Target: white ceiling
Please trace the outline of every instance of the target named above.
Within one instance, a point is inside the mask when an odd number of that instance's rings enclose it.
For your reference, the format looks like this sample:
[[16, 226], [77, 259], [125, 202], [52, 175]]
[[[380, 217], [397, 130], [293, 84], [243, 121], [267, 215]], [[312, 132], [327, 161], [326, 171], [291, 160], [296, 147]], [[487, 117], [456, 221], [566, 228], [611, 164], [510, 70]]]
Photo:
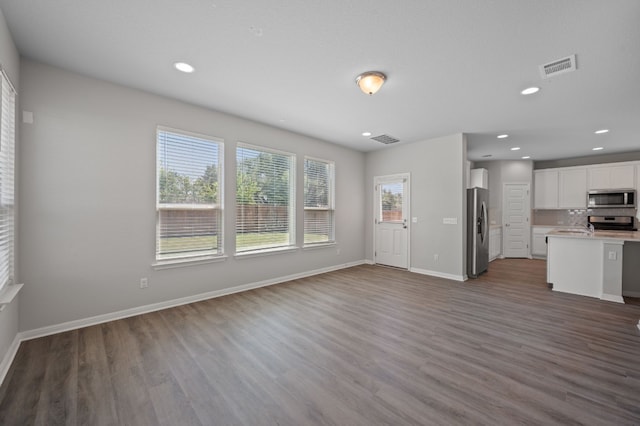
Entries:
[[[390, 135], [408, 143], [460, 132], [469, 133], [469, 159], [518, 159], [527, 154], [536, 161], [640, 150], [640, 0], [332, 0], [0, 0], [0, 5], [21, 55], [77, 72], [219, 110], [364, 151], [379, 149], [385, 146], [360, 135], [365, 131]], [[370, 70], [386, 72], [389, 80], [377, 95], [362, 94], [353, 81], [359, 73]], [[576, 53], [578, 71], [542, 80], [537, 66]], [[185, 60], [197, 68], [194, 74], [178, 73], [171, 64]], [[519, 91], [533, 85], [541, 87], [540, 93], [525, 97]], [[594, 135], [595, 129], [610, 128], [608, 135]], [[511, 134], [508, 139], [495, 139], [499, 133]], [[603, 151], [591, 151], [596, 146], [604, 147]]]

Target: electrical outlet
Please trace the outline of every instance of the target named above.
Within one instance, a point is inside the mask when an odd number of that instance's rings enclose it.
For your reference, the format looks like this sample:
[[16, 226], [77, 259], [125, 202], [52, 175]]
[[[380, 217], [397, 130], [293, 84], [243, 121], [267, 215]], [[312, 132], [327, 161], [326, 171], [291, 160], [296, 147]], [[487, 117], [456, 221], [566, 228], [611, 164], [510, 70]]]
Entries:
[[614, 251], [609, 251], [608, 255], [608, 259], [611, 260], [617, 260], [616, 252]]
[[434, 254], [434, 261], [436, 264], [439, 260], [439, 254]]
[[145, 289], [148, 288], [148, 278], [144, 277], [140, 279], [140, 287], [141, 289]]
[[338, 248], [336, 250], [336, 255], [340, 255], [341, 254], [341, 250], [342, 249]]

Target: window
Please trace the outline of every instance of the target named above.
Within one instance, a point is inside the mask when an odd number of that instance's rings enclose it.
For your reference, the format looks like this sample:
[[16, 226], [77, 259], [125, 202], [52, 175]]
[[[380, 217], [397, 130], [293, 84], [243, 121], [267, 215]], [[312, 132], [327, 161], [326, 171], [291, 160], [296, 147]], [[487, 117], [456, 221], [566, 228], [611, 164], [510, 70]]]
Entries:
[[222, 188], [223, 143], [221, 139], [214, 138], [162, 128], [157, 129], [157, 203], [156, 259], [160, 260], [198, 257], [222, 254]]
[[304, 167], [304, 244], [309, 245], [317, 243], [334, 242], [334, 163], [326, 161], [308, 158], [305, 158]]
[[14, 194], [15, 132], [15, 99], [16, 93], [4, 72], [0, 72], [1, 99], [0, 118], [0, 289], [13, 283], [14, 267]]
[[404, 181], [399, 182], [381, 183], [380, 185], [380, 201], [381, 205], [380, 210], [380, 217], [377, 219], [381, 222], [394, 222], [399, 223], [403, 221], [403, 203]]
[[295, 245], [295, 172], [295, 155], [266, 149], [240, 143], [237, 148], [236, 213], [236, 252], [240, 253], [261, 250], [287, 247]]

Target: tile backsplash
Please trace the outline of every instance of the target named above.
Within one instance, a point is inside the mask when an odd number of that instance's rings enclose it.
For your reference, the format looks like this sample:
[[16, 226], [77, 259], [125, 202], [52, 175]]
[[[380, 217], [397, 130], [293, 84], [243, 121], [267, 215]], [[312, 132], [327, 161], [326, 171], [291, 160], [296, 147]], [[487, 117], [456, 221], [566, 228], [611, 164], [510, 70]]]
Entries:
[[[554, 226], [561, 225], [571, 227], [579, 227], [587, 225], [587, 217], [591, 215], [606, 216], [636, 216], [636, 209], [626, 208], [621, 208], [617, 209], [586, 209], [552, 210], [533, 210], [532, 225]], [[638, 220], [636, 217], [635, 222], [636, 227], [638, 227]]]

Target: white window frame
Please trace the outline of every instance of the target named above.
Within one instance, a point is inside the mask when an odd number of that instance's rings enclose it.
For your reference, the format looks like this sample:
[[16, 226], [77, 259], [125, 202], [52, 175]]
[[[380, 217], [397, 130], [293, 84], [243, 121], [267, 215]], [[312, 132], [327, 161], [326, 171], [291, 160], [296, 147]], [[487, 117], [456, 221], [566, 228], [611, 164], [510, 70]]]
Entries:
[[[336, 220], [335, 213], [335, 162], [305, 155], [304, 160], [305, 166], [307, 161], [312, 161], [325, 164], [329, 167], [328, 188], [328, 204], [326, 208], [322, 207], [306, 207], [306, 194], [304, 195], [303, 204], [304, 212], [303, 219], [304, 225], [303, 229], [306, 229], [306, 211], [325, 211], [330, 212], [331, 221], [330, 226], [330, 233], [327, 241], [307, 242], [306, 240], [307, 236], [305, 231], [303, 238], [304, 247], [312, 247], [326, 245], [331, 245], [335, 244], [335, 224]], [[306, 166], [303, 172], [303, 180], [306, 176]]]
[[[297, 250], [296, 243], [296, 154], [266, 147], [242, 142], [237, 143], [235, 158], [236, 164], [236, 192], [237, 190], [237, 175], [240, 170], [238, 162], [238, 150], [245, 149], [285, 156], [288, 157], [289, 169], [288, 221], [288, 230], [289, 236], [287, 244], [273, 244], [275, 245], [240, 249], [238, 247], [238, 235], [239, 219], [236, 214], [235, 234], [236, 240], [235, 256], [240, 257], [244, 256], [249, 257], [259, 255], [274, 253], [279, 253], [285, 251]], [[239, 205], [236, 195], [236, 213]]]
[[[204, 261], [220, 260], [224, 258], [224, 140], [221, 138], [158, 125], [156, 133], [156, 258], [155, 266], [171, 265], [178, 263], [198, 263]], [[206, 141], [216, 145], [218, 150], [217, 175], [218, 188], [217, 203], [203, 204], [179, 203], [160, 203], [160, 175], [161, 165], [159, 136], [163, 132], [186, 137], [190, 137]], [[160, 253], [160, 211], [170, 209], [182, 208], [190, 210], [217, 210], [217, 248], [210, 250], [203, 250], [187, 252], [165, 253]]]
[[0, 293], [4, 293], [8, 287], [15, 283], [15, 171], [16, 117], [16, 101], [17, 93], [4, 70], [0, 68], [0, 88], [1, 94], [0, 101], [1, 105], [0, 112], [0, 224], [3, 231], [0, 235]]

